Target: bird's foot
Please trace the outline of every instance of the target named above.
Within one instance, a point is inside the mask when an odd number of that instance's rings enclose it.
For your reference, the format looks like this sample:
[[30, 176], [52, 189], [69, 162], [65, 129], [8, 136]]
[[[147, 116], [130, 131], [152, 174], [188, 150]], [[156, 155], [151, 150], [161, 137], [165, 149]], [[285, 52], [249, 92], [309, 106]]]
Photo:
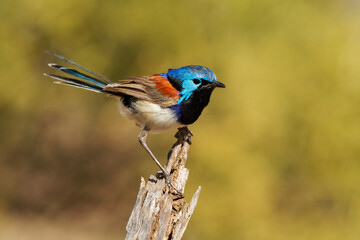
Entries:
[[169, 175], [167, 180], [167, 178], [165, 178], [166, 183], [168, 186], [173, 188], [176, 192], [182, 196], [183, 196], [183, 193], [175, 187], [171, 181], [171, 177]]
[[166, 185], [175, 190], [177, 194], [181, 194], [179, 195], [183, 196], [183, 193], [175, 187], [171, 181], [171, 177], [170, 174], [166, 173], [168, 172], [165, 173], [161, 171], [162, 172], [158, 172], [158, 174], [161, 174], [165, 179], [165, 181]]
[[190, 144], [191, 144], [191, 138], [193, 135], [193, 133], [189, 130], [187, 126], [179, 128], [178, 127], [178, 131], [175, 136], [175, 138], [176, 136], [179, 140], [180, 138], [181, 137]]

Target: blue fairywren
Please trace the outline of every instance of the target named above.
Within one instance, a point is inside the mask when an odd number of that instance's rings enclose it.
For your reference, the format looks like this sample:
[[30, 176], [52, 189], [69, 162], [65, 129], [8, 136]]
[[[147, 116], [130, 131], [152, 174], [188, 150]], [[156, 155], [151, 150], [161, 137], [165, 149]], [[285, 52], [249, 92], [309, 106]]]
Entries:
[[57, 69], [69, 75], [70, 76], [64, 76], [53, 74], [43, 74], [57, 80], [55, 83], [67, 85], [113, 96], [119, 99], [119, 105], [120, 113], [127, 118], [135, 121], [138, 126], [142, 128], [138, 138], [141, 145], [155, 162], [161, 170], [165, 178], [166, 183], [180, 193], [171, 182], [170, 175], [159, 162], [148, 147], [146, 143], [147, 136], [149, 132], [158, 133], [174, 128], [184, 127], [195, 122], [201, 114], [204, 108], [208, 105], [212, 91], [217, 87], [225, 88], [224, 84], [218, 81], [214, 73], [209, 69], [205, 67], [196, 65], [191, 65], [175, 69], [169, 69], [167, 73], [156, 74], [147, 76], [134, 77], [112, 82], [108, 79], [89, 70], [74, 62], [56, 54], [48, 52], [56, 57], [69, 63], [87, 72], [88, 74], [82, 73], [74, 69], [69, 68], [56, 64], [47, 64], [52, 68]]

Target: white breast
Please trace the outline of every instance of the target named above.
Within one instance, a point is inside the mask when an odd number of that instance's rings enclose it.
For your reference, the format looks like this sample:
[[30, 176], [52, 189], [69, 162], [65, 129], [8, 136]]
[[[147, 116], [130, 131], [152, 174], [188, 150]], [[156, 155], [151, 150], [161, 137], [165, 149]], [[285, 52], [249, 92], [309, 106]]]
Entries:
[[120, 99], [119, 109], [121, 114], [125, 117], [136, 122], [142, 128], [146, 126], [149, 127], [151, 132], [154, 133], [162, 132], [170, 129], [175, 128], [182, 126], [180, 123], [178, 123], [176, 114], [169, 108], [164, 108], [156, 104], [146, 101], [139, 100], [131, 104], [131, 108], [125, 107]]

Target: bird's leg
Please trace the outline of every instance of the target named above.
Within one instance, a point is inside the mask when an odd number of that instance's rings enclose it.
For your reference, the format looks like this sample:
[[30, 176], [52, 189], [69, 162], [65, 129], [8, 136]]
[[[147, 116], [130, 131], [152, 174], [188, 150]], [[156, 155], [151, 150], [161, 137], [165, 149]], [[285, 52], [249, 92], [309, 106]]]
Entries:
[[138, 137], [139, 142], [146, 151], [155, 162], [159, 168], [160, 168], [165, 178], [166, 184], [173, 188], [175, 191], [181, 194], [183, 194], [172, 184], [170, 175], [160, 163], [156, 158], [147, 145], [146, 142], [147, 137], [149, 130], [146, 126], [140, 133]]

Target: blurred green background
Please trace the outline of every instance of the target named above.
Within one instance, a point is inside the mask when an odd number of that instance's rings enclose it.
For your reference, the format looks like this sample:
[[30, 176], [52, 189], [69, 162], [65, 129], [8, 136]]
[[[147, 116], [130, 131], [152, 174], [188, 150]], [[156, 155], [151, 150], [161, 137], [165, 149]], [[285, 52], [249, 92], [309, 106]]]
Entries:
[[[198, 205], [183, 239], [238, 239], [251, 240], [314, 239], [321, 240], [344, 239], [360, 239], [360, 66], [360, 3], [356, 1], [257, 0], [229, 1], [200, 0], [172, 1], [159, 0], [149, 1], [52, 0], [1, 0], [0, 7], [0, 239], [122, 239], [125, 235], [125, 225], [134, 204], [141, 176], [147, 177], [159, 170], [137, 143], [138, 127], [119, 116], [115, 99], [69, 87], [55, 85], [41, 73], [51, 71], [47, 66], [47, 62], [59, 62], [52, 56], [45, 54], [44, 50], [54, 51], [114, 80], [128, 77], [164, 72], [171, 68], [192, 64], [204, 65], [212, 69], [228, 88], [214, 91], [210, 104], [196, 123], [190, 127], [194, 135], [187, 165], [191, 172], [185, 194], [188, 200], [200, 184], [202, 189]], [[149, 145], [164, 164], [166, 155], [174, 141], [175, 130], [164, 134], [149, 136]]]

